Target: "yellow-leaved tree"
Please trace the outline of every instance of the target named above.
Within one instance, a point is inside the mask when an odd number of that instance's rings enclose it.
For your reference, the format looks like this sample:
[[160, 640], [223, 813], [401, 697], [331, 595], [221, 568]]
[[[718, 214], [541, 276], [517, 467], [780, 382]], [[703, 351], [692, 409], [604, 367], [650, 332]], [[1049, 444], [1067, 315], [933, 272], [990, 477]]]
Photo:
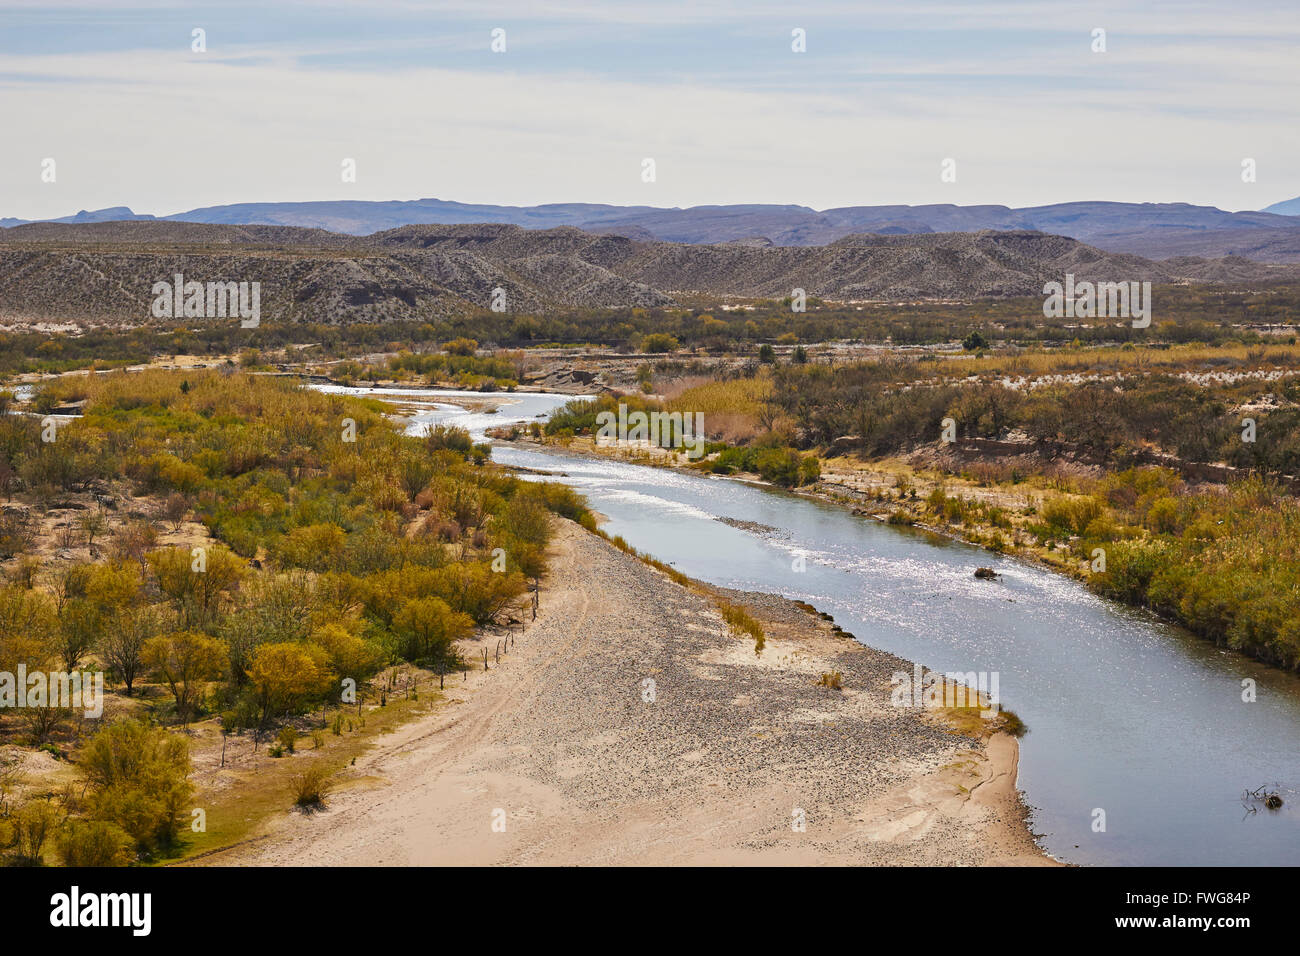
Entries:
[[144, 643], [141, 656], [144, 665], [168, 686], [175, 699], [178, 720], [187, 724], [197, 703], [201, 700], [206, 682], [219, 679], [228, 667], [229, 653], [225, 642], [196, 631], [183, 631], [151, 638]]
[[260, 712], [259, 731], [263, 730], [273, 716], [288, 714], [302, 707], [315, 696], [324, 693], [331, 681], [328, 655], [324, 648], [314, 644], [298, 642], [264, 643], [255, 649], [247, 675], [255, 693]]

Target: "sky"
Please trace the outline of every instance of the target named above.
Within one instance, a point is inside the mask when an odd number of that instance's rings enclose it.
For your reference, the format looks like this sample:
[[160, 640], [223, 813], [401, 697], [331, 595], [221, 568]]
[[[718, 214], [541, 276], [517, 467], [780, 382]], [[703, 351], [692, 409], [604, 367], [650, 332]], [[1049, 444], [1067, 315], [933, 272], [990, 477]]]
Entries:
[[[227, 0], [217, 3], [0, 0], [0, 217], [40, 218], [117, 205], [159, 215], [230, 202], [431, 198], [517, 205], [576, 201], [670, 206], [777, 202], [809, 206], [944, 203], [1021, 206], [1080, 200], [1182, 202], [1251, 210], [1300, 195], [1300, 17], [1295, 0], [1079, 3], [1062, 0], [967, 2], [604, 0], [420, 2], [413, 0]], [[345, 159], [355, 161], [355, 182], [342, 181]], [[504, 30], [504, 51], [493, 51], [493, 30]], [[793, 50], [795, 30], [804, 31], [806, 51]], [[1246, 160], [1254, 160], [1254, 182], [1242, 182]], [[655, 161], [653, 182], [642, 176], [646, 158]], [[205, 50], [195, 51], [194, 30], [202, 30]]]

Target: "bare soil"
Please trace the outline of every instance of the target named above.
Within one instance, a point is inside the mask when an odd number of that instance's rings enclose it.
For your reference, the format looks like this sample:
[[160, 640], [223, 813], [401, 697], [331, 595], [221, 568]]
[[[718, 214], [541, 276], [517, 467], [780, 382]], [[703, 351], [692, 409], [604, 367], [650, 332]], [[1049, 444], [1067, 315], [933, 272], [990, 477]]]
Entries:
[[[566, 522], [561, 527], [539, 615], [501, 662], [447, 686], [446, 702], [388, 735], [357, 759], [350, 784], [316, 814], [277, 813], [253, 838], [202, 859], [208, 865], [697, 864], [1052, 864], [1033, 843], [1015, 785], [1017, 743], [1002, 733], [986, 741], [953, 733], [925, 713], [889, 706], [889, 676], [910, 663], [856, 643], [781, 598], [748, 594], [770, 635], [760, 656], [750, 640], [732, 637], [708, 596], [685, 589], [604, 541]], [[819, 685], [819, 676], [833, 670], [843, 674], [843, 691]]]

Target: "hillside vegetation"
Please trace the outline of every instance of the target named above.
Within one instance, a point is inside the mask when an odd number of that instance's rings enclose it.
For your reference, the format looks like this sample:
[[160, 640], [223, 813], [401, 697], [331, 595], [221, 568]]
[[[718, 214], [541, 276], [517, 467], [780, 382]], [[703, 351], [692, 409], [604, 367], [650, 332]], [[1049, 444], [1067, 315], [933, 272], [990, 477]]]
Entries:
[[[406, 437], [377, 402], [311, 392], [287, 381], [238, 373], [156, 371], [59, 380], [46, 386], [36, 403], [85, 398], [84, 418], [60, 421], [51, 439], [41, 418], [17, 413], [0, 417], [0, 467], [7, 497], [0, 534], [5, 581], [0, 586], [0, 670], [103, 672], [113, 689], [102, 721], [69, 709], [36, 706], [0, 711], [0, 837], [0, 850], [12, 861], [110, 865], [182, 853], [195, 796], [189, 738], [172, 729], [219, 721], [221, 732], [258, 742], [274, 736], [270, 755], [288, 758], [306, 726], [326, 756], [396, 690], [396, 666], [443, 674], [463, 666], [456, 643], [509, 616], [531, 580], [542, 574], [554, 513], [592, 525], [578, 497], [565, 487], [518, 481], [488, 463], [462, 430], [440, 428], [423, 438]], [[36, 747], [66, 762], [70, 772], [25, 779]]]

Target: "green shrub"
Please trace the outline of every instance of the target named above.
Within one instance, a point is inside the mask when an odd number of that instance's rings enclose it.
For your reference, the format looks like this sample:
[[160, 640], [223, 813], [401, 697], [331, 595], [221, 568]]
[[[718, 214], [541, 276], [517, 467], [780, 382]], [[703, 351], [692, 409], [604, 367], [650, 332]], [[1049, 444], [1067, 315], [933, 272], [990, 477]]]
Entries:
[[1146, 514], [1146, 524], [1153, 531], [1160, 534], [1177, 534], [1181, 529], [1180, 507], [1176, 500], [1168, 496], [1163, 496], [1153, 501]]
[[91, 790], [87, 800], [91, 818], [116, 824], [131, 836], [141, 850], [150, 851], [171, 846], [175, 840], [193, 790], [188, 778], [191, 766], [186, 738], [136, 720], [123, 720], [103, 727], [84, 747], [76, 764]]
[[295, 806], [308, 810], [322, 807], [332, 787], [332, 779], [329, 771], [318, 762], [314, 762], [292, 778], [291, 785]]
[[445, 342], [442, 347], [449, 355], [460, 356], [474, 356], [478, 347], [478, 341], [471, 339], [462, 337]]
[[1165, 565], [1170, 556], [1170, 548], [1163, 541], [1117, 541], [1106, 548], [1106, 571], [1094, 574], [1089, 579], [1090, 586], [1101, 593], [1134, 604], [1145, 605], [1147, 601], [1147, 589], [1156, 573]]
[[1068, 533], [1082, 535], [1093, 521], [1103, 516], [1104, 509], [1102, 503], [1092, 496], [1062, 497], [1052, 498], [1043, 507], [1043, 516], [1048, 525]]
[[11, 822], [17, 862], [27, 865], [41, 865], [45, 846], [55, 834], [60, 820], [60, 814], [54, 806], [45, 800], [33, 800], [23, 805], [13, 817]]
[[133, 857], [131, 836], [115, 824], [97, 820], [69, 820], [56, 839], [57, 852], [64, 867], [118, 867], [128, 865]]
[[290, 754], [295, 753], [295, 744], [298, 736], [296, 729], [290, 726], [284, 726], [279, 729], [277, 733], [277, 739], [281, 748], [286, 752]]
[[641, 349], [643, 353], [664, 353], [677, 351], [680, 347], [678, 339], [671, 335], [663, 333], [653, 333], [642, 338]]

